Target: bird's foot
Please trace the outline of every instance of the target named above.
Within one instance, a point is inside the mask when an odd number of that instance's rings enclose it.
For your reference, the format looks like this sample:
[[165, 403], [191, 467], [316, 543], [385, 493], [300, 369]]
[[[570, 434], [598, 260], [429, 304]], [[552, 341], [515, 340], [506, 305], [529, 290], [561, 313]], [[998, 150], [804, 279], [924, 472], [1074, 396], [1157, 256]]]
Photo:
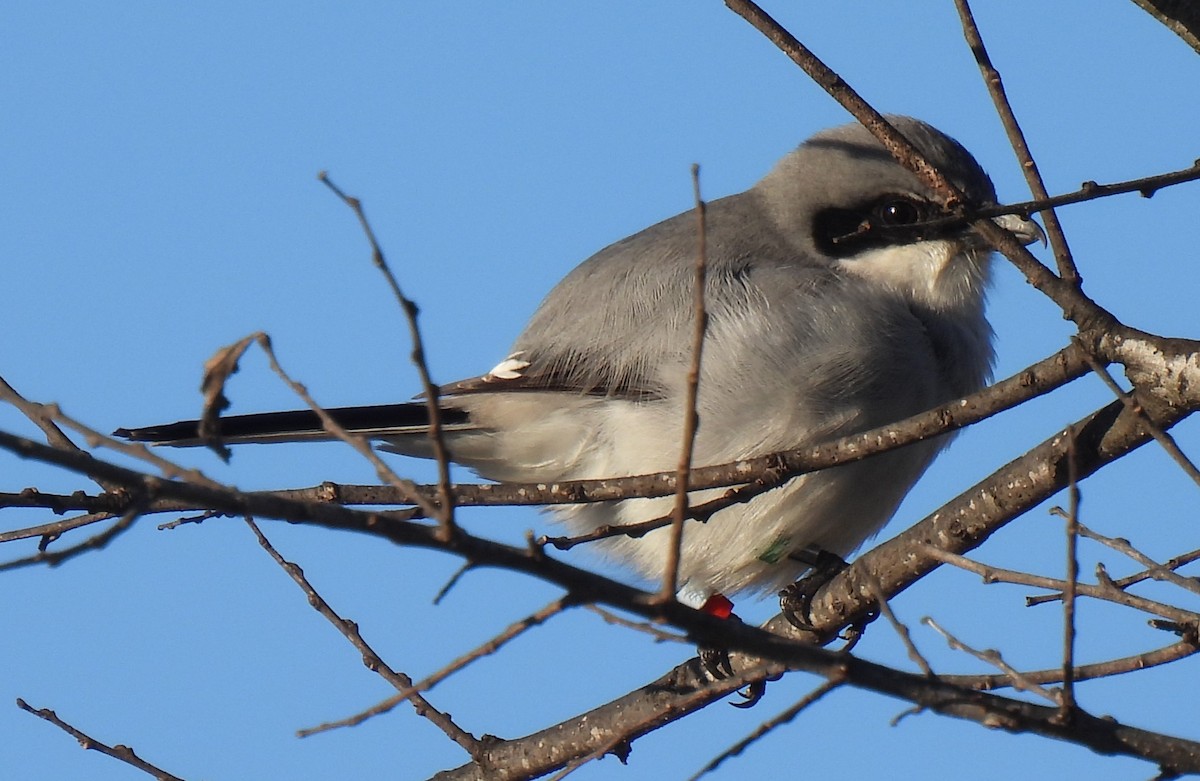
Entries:
[[[699, 659], [707, 672], [717, 681], [734, 675], [727, 649], [701, 646], [697, 649]], [[727, 598], [720, 594], [712, 594], [699, 609], [703, 613], [725, 620], [741, 621], [733, 612], [733, 603]]]
[[[714, 680], [722, 680], [734, 675], [728, 649], [702, 646], [697, 649], [701, 664]], [[732, 611], [733, 603], [722, 595], [716, 594], [709, 597], [700, 610], [713, 616], [725, 620], [742, 621]], [[766, 680], [751, 682], [746, 688], [736, 692], [744, 701], [729, 703], [735, 707], [746, 708], [754, 706], [765, 694]]]
[[804, 576], [779, 592], [780, 608], [783, 615], [793, 626], [804, 631], [812, 631], [814, 628], [811, 622], [811, 604], [820, 589], [848, 566], [844, 560], [835, 554], [822, 549], [806, 549], [791, 555], [791, 558], [809, 565], [810, 569]]
[[864, 634], [867, 626], [879, 617], [880, 611], [876, 608], [852, 624], [848, 626], [837, 636], [846, 643], [839, 650], [840, 652], [849, 653], [857, 644]]

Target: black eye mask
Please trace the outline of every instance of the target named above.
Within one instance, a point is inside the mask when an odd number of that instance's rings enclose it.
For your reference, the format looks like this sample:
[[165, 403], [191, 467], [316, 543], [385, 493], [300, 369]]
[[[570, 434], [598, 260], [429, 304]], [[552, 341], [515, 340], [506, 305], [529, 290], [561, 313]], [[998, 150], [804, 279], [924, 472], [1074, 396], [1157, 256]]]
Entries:
[[868, 249], [909, 244], [956, 234], [963, 229], [965, 221], [943, 211], [937, 204], [906, 195], [889, 195], [855, 208], [829, 208], [818, 213], [813, 223], [813, 235], [816, 246], [827, 255], [840, 258], [852, 256]]

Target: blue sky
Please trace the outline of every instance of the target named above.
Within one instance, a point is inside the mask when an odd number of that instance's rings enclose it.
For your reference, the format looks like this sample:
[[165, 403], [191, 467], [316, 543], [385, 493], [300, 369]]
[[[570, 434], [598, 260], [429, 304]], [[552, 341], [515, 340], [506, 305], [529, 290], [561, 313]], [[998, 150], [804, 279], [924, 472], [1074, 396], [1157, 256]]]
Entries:
[[[717, 2], [599, 3], [7, 3], [1, 11], [0, 248], [8, 282], [0, 319], [0, 373], [29, 398], [54, 402], [101, 430], [173, 420], [198, 412], [201, 364], [219, 347], [258, 329], [270, 333], [283, 364], [326, 405], [397, 401], [417, 391], [405, 328], [352, 216], [315, 178], [321, 169], [363, 202], [406, 292], [419, 302], [434, 379], [449, 382], [493, 366], [552, 283], [596, 249], [691, 205], [690, 164], [699, 163], [707, 198], [744, 190], [800, 140], [848, 117], [762, 37]], [[0, 573], [0, 764], [12, 778], [141, 779], [139, 772], [78, 747], [67, 736], [10, 705], [18, 695], [187, 779], [383, 777], [420, 778], [464, 760], [455, 747], [406, 709], [354, 729], [298, 740], [293, 730], [352, 713], [389, 693], [235, 521], [162, 531], [146, 519], [110, 547], [60, 566]], [[1052, 192], [1184, 167], [1198, 157], [1200, 59], [1130, 1], [978, 3], [977, 17]], [[394, 548], [375, 540], [266, 523], [265, 531], [393, 665], [419, 678], [557, 596], [548, 586], [496, 571], [469, 574], [439, 608], [429, 600], [459, 564], [448, 556]], [[961, 140], [993, 175], [1002, 199], [1028, 197], [949, 3], [771, 4], [766, 7], [880, 109], [923, 117]], [[1149, 777], [1149, 765], [925, 715], [888, 725], [906, 705], [850, 691], [835, 694], [713, 776], [730, 779], [786, 773], [991, 778], [1071, 772], [1097, 779]], [[692, 653], [687, 647], [654, 644], [579, 610], [555, 620], [430, 694], [469, 730], [514, 737], [570, 716], [648, 681]], [[1131, 195], [1060, 211], [1090, 294], [1129, 324], [1164, 334], [1196, 337], [1197, 184], [1142, 199]], [[1058, 660], [1059, 616], [1055, 608], [1024, 609], [1024, 592], [945, 571], [902, 596], [893, 607], [910, 624], [929, 614], [977, 647], [998, 647], [1019, 667], [1053, 666]], [[1130, 539], [1161, 559], [1195, 547], [1195, 487], [1149, 447], [1084, 485], [1084, 522]], [[896, 531], [1110, 397], [1091, 379], [967, 432], [928, 473], [884, 534]], [[636, 743], [627, 769], [610, 758], [578, 772], [575, 778], [679, 779], [816, 684], [794, 674], [748, 714], [721, 704]], [[228, 467], [202, 451], [178, 459], [246, 489], [374, 480], [372, 468], [340, 445], [240, 449]], [[1195, 662], [1083, 687], [1082, 705], [1147, 728], [1193, 730]], [[1071, 331], [1052, 306], [1001, 261], [990, 302], [1002, 377], [1060, 348]], [[1041, 507], [997, 536], [978, 554], [986, 561], [1053, 574], [1063, 571], [1061, 525]], [[1167, 643], [1138, 617], [1089, 606], [1081, 617], [1081, 658], [1090, 662]], [[229, 386], [236, 413], [298, 404], [254, 355]], [[471, 529], [508, 541], [548, 526], [543, 515], [516, 509], [463, 514]], [[89, 488], [79, 481], [0, 454], [1, 490]], [[863, 656], [910, 668], [897, 639], [881, 623], [859, 648]], [[919, 626], [916, 640], [947, 673], [979, 669]], [[1084, 546], [1084, 572], [1102, 558], [1118, 574], [1131, 568], [1109, 554]], [[0, 407], [0, 429], [34, 435], [14, 411]], [[6, 513], [4, 529], [48, 521], [48, 515]], [[1194, 422], [1176, 432], [1186, 450], [1200, 451]], [[773, 613], [770, 602], [739, 606], [750, 619]], [[397, 462], [416, 479], [431, 479], [429, 465]]]

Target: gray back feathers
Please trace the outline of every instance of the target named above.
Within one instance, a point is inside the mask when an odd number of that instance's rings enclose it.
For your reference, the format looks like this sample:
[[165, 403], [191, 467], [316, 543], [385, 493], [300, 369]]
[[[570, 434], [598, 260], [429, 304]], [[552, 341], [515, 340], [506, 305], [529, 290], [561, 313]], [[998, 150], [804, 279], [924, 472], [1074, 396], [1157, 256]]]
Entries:
[[[770, 370], [766, 376], [822, 387], [856, 379], [842, 364], [879, 359], [854, 348], [859, 341], [871, 344], [873, 353], [906, 340], [914, 327], [940, 329], [930, 316], [912, 321], [906, 301], [885, 300], [846, 275], [816, 245], [813, 234], [816, 215], [829, 207], [850, 208], [887, 193], [929, 194], [916, 177], [898, 165], [864, 128], [856, 124], [821, 132], [791, 153], [751, 190], [709, 203], [707, 236], [709, 339], [705, 349], [722, 357], [718, 365]], [[685, 212], [607, 247], [570, 272], [548, 296], [512, 349], [532, 364], [524, 373], [528, 385], [618, 396], [660, 396], [678, 384], [689, 359], [693, 276], [698, 244], [697, 220], [693, 212]], [[976, 202], [994, 202], [993, 185], [974, 159], [956, 142], [925, 123], [904, 116], [889, 119]], [[959, 358], [988, 337], [981, 317], [985, 256], [981, 253], [977, 299], [966, 303], [971, 317], [969, 347], [944, 346]], [[960, 377], [952, 378], [953, 394], [968, 392], [985, 380], [991, 356], [988, 350]], [[705, 382], [721, 386], [745, 381], [745, 377], [705, 374]], [[823, 343], [844, 354], [824, 357]], [[796, 369], [814, 376], [807, 379], [791, 376]], [[953, 342], [954, 334], [938, 334]]]

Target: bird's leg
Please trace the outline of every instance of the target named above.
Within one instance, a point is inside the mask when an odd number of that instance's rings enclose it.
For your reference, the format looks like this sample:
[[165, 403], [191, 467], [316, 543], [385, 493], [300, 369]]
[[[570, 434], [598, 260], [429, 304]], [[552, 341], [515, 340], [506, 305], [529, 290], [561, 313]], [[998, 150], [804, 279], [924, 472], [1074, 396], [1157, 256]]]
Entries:
[[820, 589], [848, 566], [842, 558], [826, 550], [811, 546], [788, 555], [790, 559], [809, 565], [809, 570], [799, 579], [779, 592], [780, 608], [783, 615], [792, 625], [804, 631], [812, 631], [811, 616], [811, 603]]
[[[732, 675], [733, 671], [727, 649], [701, 646], [697, 649], [699, 659], [704, 667], [714, 679], [720, 680]], [[733, 603], [727, 598], [720, 594], [712, 594], [698, 610], [709, 615], [725, 620], [741, 620], [732, 611]]]
[[[698, 656], [704, 668], [715, 680], [721, 680], [734, 674], [727, 649], [701, 646], [697, 650]], [[699, 609], [703, 612], [724, 620], [742, 621], [732, 611], [733, 603], [722, 594], [712, 594]], [[749, 684], [745, 689], [738, 692], [744, 701], [730, 703], [736, 707], [749, 708], [756, 704], [765, 695], [766, 680], [760, 680]]]

